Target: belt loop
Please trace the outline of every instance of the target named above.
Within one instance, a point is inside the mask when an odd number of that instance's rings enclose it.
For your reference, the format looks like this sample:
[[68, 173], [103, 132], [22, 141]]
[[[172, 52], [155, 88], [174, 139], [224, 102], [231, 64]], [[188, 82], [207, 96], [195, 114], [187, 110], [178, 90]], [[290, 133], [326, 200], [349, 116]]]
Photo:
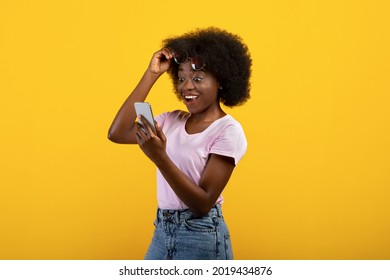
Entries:
[[161, 212], [160, 208], [157, 208], [156, 219], [158, 224], [160, 221], [160, 212], [161, 214], [160, 210]]
[[176, 224], [180, 223], [180, 212], [181, 211], [177, 210], [175, 212], [175, 223], [178, 223]]

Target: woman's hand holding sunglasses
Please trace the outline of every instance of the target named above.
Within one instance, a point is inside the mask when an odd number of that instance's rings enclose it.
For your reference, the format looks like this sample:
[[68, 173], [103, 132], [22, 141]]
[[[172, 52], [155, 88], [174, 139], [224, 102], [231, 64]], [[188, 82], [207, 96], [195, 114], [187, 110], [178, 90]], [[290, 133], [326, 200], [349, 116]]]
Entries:
[[172, 60], [174, 56], [173, 52], [166, 48], [164, 48], [154, 53], [154, 54], [150, 62], [148, 70], [155, 74], [160, 75], [167, 71], [169, 68], [172, 62]]

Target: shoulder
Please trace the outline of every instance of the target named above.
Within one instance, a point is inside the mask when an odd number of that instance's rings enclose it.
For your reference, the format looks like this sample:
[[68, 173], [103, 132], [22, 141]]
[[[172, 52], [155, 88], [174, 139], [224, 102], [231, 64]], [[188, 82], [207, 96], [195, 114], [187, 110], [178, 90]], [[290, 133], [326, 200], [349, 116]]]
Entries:
[[239, 146], [246, 150], [247, 145], [247, 141], [244, 130], [241, 124], [234, 118], [230, 115], [226, 115], [225, 117], [221, 119], [221, 121], [218, 126], [219, 126], [219, 132], [216, 143], [217, 142], [219, 142], [223, 144], [223, 145], [239, 147]]
[[164, 123], [167, 122], [173, 122], [182, 121], [186, 120], [189, 116], [189, 113], [181, 110], [175, 110], [173, 111], [165, 112], [161, 114], [156, 116], [155, 119], [157, 122], [158, 123], [163, 126]]
[[213, 153], [233, 158], [236, 165], [241, 159], [246, 152], [247, 148], [247, 140], [243, 128], [239, 122], [230, 115], [227, 115], [221, 119], [218, 125], [219, 128], [217, 137], [214, 140], [210, 149], [210, 153]]
[[244, 130], [240, 122], [230, 115], [227, 115], [221, 119], [220, 126], [222, 126], [221, 132], [225, 131], [236, 134], [245, 135]]
[[170, 111], [162, 113], [161, 114], [156, 116], [156, 118], [162, 118], [160, 117], [167, 118], [185, 118], [189, 116], [189, 113], [181, 110], [173, 110], [175, 111]]

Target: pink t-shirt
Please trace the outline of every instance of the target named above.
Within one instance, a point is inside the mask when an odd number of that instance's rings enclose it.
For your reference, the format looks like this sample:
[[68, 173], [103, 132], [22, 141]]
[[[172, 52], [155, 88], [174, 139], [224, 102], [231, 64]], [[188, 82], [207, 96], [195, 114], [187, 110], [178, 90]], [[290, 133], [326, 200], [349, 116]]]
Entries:
[[[233, 158], [236, 165], [246, 152], [247, 147], [247, 143], [244, 132], [241, 125], [232, 116], [227, 115], [213, 122], [210, 126], [200, 133], [192, 134], [188, 134], [185, 129], [185, 124], [191, 113], [177, 110], [158, 115], [155, 119], [162, 129], [167, 139], [167, 145], [166, 150], [168, 155], [175, 164], [189, 179], [198, 184], [210, 154], [216, 154]], [[157, 191], [158, 207], [161, 209], [186, 209], [188, 208], [175, 193], [162, 175], [157, 169]], [[215, 203], [223, 203], [223, 198], [221, 194]]]

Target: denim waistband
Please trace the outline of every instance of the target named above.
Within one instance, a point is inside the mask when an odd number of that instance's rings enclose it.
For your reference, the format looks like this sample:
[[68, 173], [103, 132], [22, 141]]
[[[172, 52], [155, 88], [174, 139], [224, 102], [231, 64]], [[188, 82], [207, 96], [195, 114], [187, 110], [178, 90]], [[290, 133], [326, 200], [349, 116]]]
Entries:
[[[182, 221], [187, 220], [194, 217], [200, 217], [197, 215], [189, 209], [171, 210], [163, 209], [159, 209], [158, 207], [157, 212], [157, 217], [158, 221], [168, 221], [177, 223], [181, 223]], [[203, 217], [207, 216], [212, 217], [222, 217], [222, 211], [221, 206], [220, 204], [216, 204], [210, 209], [209, 213], [203, 216]]]

